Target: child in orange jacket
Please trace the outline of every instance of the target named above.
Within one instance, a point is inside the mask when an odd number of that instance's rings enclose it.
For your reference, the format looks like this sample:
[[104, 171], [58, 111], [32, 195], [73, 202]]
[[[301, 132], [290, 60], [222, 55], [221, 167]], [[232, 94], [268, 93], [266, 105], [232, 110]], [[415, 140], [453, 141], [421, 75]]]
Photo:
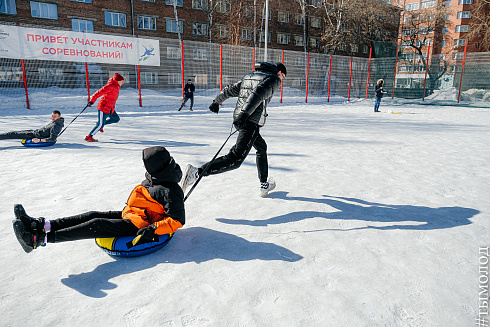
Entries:
[[14, 231], [19, 242], [27, 254], [38, 247], [46, 244], [85, 239], [142, 235], [138, 242], [143, 243], [152, 241], [154, 236], [172, 233], [185, 224], [184, 194], [178, 183], [183, 175], [179, 166], [164, 147], [154, 146], [143, 150], [143, 159], [146, 170], [145, 180], [134, 188], [129, 197], [126, 206], [123, 211], [110, 211], [104, 212], [92, 211], [73, 216], [50, 220], [43, 218], [32, 218], [27, 215], [22, 205], [18, 204], [13, 207], [16, 218], [13, 222]]
[[115, 73], [114, 77], [110, 78], [105, 86], [95, 92], [88, 103], [90, 107], [100, 97], [97, 107], [98, 111], [98, 122], [89, 134], [85, 137], [85, 141], [92, 142], [96, 142], [98, 141], [92, 137], [99, 131], [103, 132], [103, 126], [119, 122], [120, 118], [115, 110], [115, 104], [118, 98], [120, 88], [124, 82], [123, 76], [118, 73]]

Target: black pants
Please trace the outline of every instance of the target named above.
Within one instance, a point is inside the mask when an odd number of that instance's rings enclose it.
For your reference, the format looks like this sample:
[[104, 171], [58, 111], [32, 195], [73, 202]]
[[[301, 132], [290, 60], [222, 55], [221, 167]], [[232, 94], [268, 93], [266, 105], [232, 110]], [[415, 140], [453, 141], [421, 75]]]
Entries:
[[180, 108], [179, 110], [184, 106], [189, 99], [191, 100], [190, 108], [191, 110], [194, 104], [194, 99], [193, 95], [191, 96], [189, 96], [185, 95]]
[[47, 235], [47, 239], [49, 243], [54, 243], [79, 240], [84, 239], [90, 239], [110, 237], [131, 236], [137, 234], [138, 229], [130, 220], [121, 218], [121, 211], [111, 211], [105, 212], [91, 211], [85, 213], [73, 216], [50, 220], [51, 226], [51, 230]]
[[261, 183], [267, 181], [268, 175], [267, 145], [259, 132], [260, 127], [256, 124], [249, 122], [246, 125], [238, 130], [238, 136], [235, 144], [226, 155], [216, 158], [213, 162], [209, 162], [203, 165], [199, 170], [201, 172], [209, 166], [208, 171], [203, 175], [205, 176], [222, 173], [228, 171], [238, 168], [243, 162], [253, 146], [256, 150], [256, 163], [258, 172], [258, 176]]
[[22, 131], [14, 131], [0, 134], [0, 140], [11, 139], [31, 139], [36, 137], [33, 130], [26, 130]]

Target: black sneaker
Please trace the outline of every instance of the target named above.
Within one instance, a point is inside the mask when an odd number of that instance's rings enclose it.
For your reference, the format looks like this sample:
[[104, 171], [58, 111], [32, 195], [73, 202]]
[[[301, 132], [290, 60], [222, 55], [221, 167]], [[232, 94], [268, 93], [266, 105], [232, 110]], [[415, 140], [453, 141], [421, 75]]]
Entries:
[[34, 233], [28, 231], [22, 221], [15, 219], [13, 222], [13, 226], [14, 232], [18, 241], [25, 252], [29, 253], [40, 246], [44, 246], [44, 239], [46, 235], [46, 232]]
[[44, 232], [44, 227], [45, 219], [43, 218], [33, 218], [27, 215], [25, 211], [25, 210], [21, 204], [18, 204], [14, 205], [14, 212], [16, 219], [21, 221], [23, 223], [27, 230], [34, 233], [42, 231]]

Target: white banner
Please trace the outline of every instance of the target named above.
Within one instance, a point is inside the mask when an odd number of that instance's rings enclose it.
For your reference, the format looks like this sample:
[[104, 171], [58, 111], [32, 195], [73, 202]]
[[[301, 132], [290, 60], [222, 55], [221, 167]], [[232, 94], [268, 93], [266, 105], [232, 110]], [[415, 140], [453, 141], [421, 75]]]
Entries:
[[156, 66], [160, 66], [159, 40], [104, 35], [98, 34], [53, 30], [27, 28], [14, 26], [0, 25], [0, 57], [18, 59], [28, 59], [98, 63], [122, 64]]

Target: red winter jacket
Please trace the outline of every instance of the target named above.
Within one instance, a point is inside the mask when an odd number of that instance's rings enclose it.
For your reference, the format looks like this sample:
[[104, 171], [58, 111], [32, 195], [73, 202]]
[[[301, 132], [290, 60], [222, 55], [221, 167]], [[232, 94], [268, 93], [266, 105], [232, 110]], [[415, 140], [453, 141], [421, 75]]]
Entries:
[[97, 91], [95, 92], [90, 101], [94, 103], [100, 96], [101, 98], [97, 106], [98, 110], [108, 114], [112, 114], [114, 112], [116, 100], [118, 99], [120, 86], [117, 80], [113, 77], [108, 80], [107, 84]]

